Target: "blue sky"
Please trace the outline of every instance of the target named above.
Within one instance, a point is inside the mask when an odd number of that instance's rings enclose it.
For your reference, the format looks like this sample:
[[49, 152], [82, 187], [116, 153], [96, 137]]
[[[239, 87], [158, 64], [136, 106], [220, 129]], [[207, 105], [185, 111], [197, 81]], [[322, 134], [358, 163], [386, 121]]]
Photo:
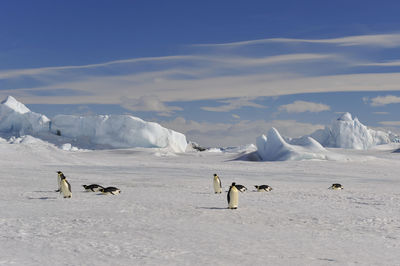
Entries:
[[284, 136], [295, 137], [310, 133], [328, 124], [343, 112], [350, 112], [368, 126], [400, 132], [400, 20], [398, 16], [400, 2], [396, 1], [81, 1], [14, 1], [2, 1], [0, 12], [0, 99], [12, 95], [25, 104], [33, 111], [52, 116], [56, 114], [131, 114], [185, 133], [189, 139], [206, 146], [231, 146], [255, 142], [255, 137], [266, 132], [274, 125]]

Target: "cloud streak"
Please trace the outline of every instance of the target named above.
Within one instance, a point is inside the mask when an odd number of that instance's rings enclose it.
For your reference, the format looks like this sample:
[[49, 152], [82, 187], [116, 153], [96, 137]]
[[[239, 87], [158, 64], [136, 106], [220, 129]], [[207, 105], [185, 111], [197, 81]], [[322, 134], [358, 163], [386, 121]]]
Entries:
[[372, 106], [382, 106], [390, 104], [395, 104], [400, 103], [400, 97], [399, 97], [392, 95], [388, 95], [384, 96], [380, 96], [370, 99], [371, 105]]
[[[257, 97], [274, 96], [309, 93], [364, 91], [399, 91], [400, 73], [395, 72], [365, 73], [358, 73], [354, 66], [374, 64], [376, 58], [369, 60], [369, 54], [362, 51], [356, 58], [352, 58], [341, 49], [346, 46], [372, 46], [382, 48], [400, 46], [400, 34], [384, 34], [382, 35], [368, 35], [316, 40], [281, 38], [257, 40], [242, 42], [218, 44], [224, 52], [216, 52], [211, 49], [194, 50], [192, 54], [160, 57], [135, 58], [78, 66], [45, 67], [30, 69], [17, 69], [0, 71], [0, 79], [6, 86], [1, 87], [0, 96], [14, 95], [27, 104], [57, 103], [62, 104], [118, 104], [130, 110], [141, 111], [153, 111], [163, 115], [169, 115], [181, 110], [176, 106], [172, 106], [170, 102], [205, 100], [215, 100], [222, 104], [218, 106], [202, 106], [203, 110], [218, 112], [228, 112], [244, 107], [265, 108], [255, 103]], [[281, 47], [278, 53], [265, 48], [249, 54], [249, 49], [240, 49], [248, 45], [271, 43], [312, 43], [324, 47], [333, 44], [337, 47], [326, 52], [316, 53], [306, 47], [298, 54], [286, 47]], [[303, 110], [320, 110], [328, 107], [311, 105], [305, 107], [303, 102]], [[285, 111], [302, 110], [298, 105], [282, 107]], [[35, 85], [26, 81], [26, 77], [39, 83]], [[239, 48], [233, 51], [230, 46]], [[400, 64], [394, 60], [391, 64]], [[18, 84], [9, 87], [6, 84]]]
[[337, 38], [321, 39], [307, 39], [285, 38], [272, 38], [253, 40], [235, 42], [215, 44], [199, 44], [195, 46], [210, 47], [240, 47], [245, 46], [265, 44], [274, 43], [299, 43], [322, 44], [333, 44], [341, 46], [364, 46], [383, 47], [387, 48], [394, 47], [398, 47], [400, 44], [400, 34], [394, 33], [396, 34], [388, 34], [366, 35], [353, 36]]
[[319, 112], [326, 111], [330, 110], [330, 106], [320, 103], [309, 102], [303, 101], [296, 101], [290, 104], [279, 106], [279, 111], [284, 111], [288, 113], [295, 113], [312, 112], [316, 113]]

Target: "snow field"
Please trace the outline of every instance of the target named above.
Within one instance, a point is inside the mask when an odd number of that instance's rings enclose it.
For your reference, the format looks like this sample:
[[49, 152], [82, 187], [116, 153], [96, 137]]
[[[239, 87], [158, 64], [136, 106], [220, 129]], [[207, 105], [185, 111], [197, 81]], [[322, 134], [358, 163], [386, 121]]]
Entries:
[[[399, 153], [391, 153], [387, 150], [355, 151], [335, 149], [335, 152], [359, 160], [339, 161], [305, 161], [255, 162], [237, 161], [238, 153], [216, 153], [198, 152], [171, 155], [168, 151], [157, 149], [138, 149], [68, 152], [49, 146], [0, 143], [0, 187], [5, 188], [0, 195], [0, 264], [9, 265], [224, 265], [397, 265], [400, 258], [398, 254], [400, 229]], [[219, 195], [212, 192], [212, 177], [215, 172], [221, 177], [224, 192], [233, 181], [245, 185], [249, 190], [239, 195], [239, 209], [228, 211], [225, 192]], [[121, 188], [122, 193], [117, 196], [106, 196], [84, 191], [81, 185], [93, 183]], [[72, 199], [63, 199], [56, 191], [56, 170], [62, 170], [72, 186]], [[255, 184], [268, 184], [275, 189], [270, 192], [253, 192]], [[326, 188], [337, 182], [344, 186], [344, 191], [333, 191]]]

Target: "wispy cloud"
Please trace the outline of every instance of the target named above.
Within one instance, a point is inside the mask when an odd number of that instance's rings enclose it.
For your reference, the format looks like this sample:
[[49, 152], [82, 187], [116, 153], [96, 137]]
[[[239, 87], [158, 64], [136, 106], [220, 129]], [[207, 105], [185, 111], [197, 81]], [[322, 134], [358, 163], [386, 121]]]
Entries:
[[255, 99], [250, 99], [247, 97], [243, 98], [231, 99], [220, 101], [217, 102], [224, 103], [226, 104], [214, 107], [206, 106], [208, 107], [202, 107], [200, 108], [206, 111], [217, 112], [228, 112], [230, 111], [239, 109], [243, 107], [263, 108], [267, 107], [253, 102], [251, 101]]
[[285, 38], [272, 38], [253, 40], [234, 42], [229, 43], [209, 44], [199, 44], [195, 46], [212, 47], [236, 47], [253, 45], [273, 43], [303, 43], [326, 44], [334, 44], [342, 46], [370, 46], [390, 48], [391, 47], [398, 47], [400, 44], [400, 34], [394, 33], [396, 34], [388, 34], [366, 35], [351, 36], [338, 38], [318, 39], [307, 39]]
[[193, 59], [197, 56], [187, 56], [181, 55], [179, 56], [174, 56], [154, 57], [136, 58], [120, 60], [115, 60], [102, 63], [94, 64], [81, 65], [71, 66], [47, 67], [35, 68], [24, 69], [6, 70], [0, 71], [0, 79], [14, 78], [22, 76], [33, 76], [47, 74], [54, 72], [66, 70], [80, 70], [98, 68], [102, 67], [106, 67], [119, 64], [127, 64], [145, 62], [154, 62], [169, 61], [184, 60]]
[[379, 124], [386, 126], [400, 126], [400, 121], [383, 121], [379, 122]]
[[382, 115], [387, 115], [391, 113], [387, 112], [372, 112], [375, 114]]
[[310, 102], [302, 101], [296, 101], [290, 104], [279, 106], [279, 111], [284, 111], [290, 113], [315, 112], [319, 112], [326, 111], [330, 110], [330, 106], [326, 105], [326, 104]]
[[[204, 106], [203, 110], [218, 112], [226, 112], [245, 107], [264, 108], [255, 102], [258, 97], [308, 93], [363, 91], [399, 91], [400, 73], [373, 73], [358, 73], [354, 66], [377, 62], [376, 58], [371, 58], [360, 49], [359, 54], [353, 58], [341, 49], [345, 46], [363, 45], [377, 47], [381, 49], [400, 46], [400, 34], [352, 36], [339, 38], [314, 40], [282, 38], [268, 39], [217, 45], [224, 51], [218, 52], [213, 49], [194, 47], [195, 51], [191, 54], [160, 57], [149, 57], [110, 61], [102, 63], [77, 66], [46, 67], [30, 69], [13, 69], [0, 71], [0, 80], [1, 84], [0, 97], [14, 95], [27, 104], [57, 103], [62, 104], [118, 104], [131, 110], [153, 111], [166, 116], [181, 110], [175, 106], [170, 106], [170, 102], [205, 100], [218, 100], [221, 106]], [[250, 50], [243, 46], [260, 43], [268, 44], [277, 42], [284, 43], [313, 43], [322, 48], [329, 44], [335, 44], [334, 48], [316, 50], [325, 52], [315, 53], [315, 48], [304, 47], [300, 50], [282, 46], [279, 50], [261, 49]], [[286, 106], [281, 110], [320, 110], [328, 107], [302, 104]], [[231, 50], [230, 45], [239, 48]], [[28, 83], [32, 79], [37, 83]]]
[[128, 110], [137, 111], [151, 111], [156, 112], [161, 116], [169, 116], [175, 111], [180, 111], [183, 109], [182, 108], [174, 106], [169, 106], [167, 105], [163, 102], [156, 96], [152, 95], [148, 96], [143, 96], [136, 99], [124, 98], [122, 98], [122, 102], [121, 106]]
[[[373, 106], [382, 106], [390, 104], [395, 104], [400, 103], [400, 97], [399, 97], [392, 95], [387, 95], [385, 96], [380, 96], [370, 99], [368, 99], [368, 102], [370, 102], [370, 105]], [[365, 99], [364, 100], [365, 102]]]

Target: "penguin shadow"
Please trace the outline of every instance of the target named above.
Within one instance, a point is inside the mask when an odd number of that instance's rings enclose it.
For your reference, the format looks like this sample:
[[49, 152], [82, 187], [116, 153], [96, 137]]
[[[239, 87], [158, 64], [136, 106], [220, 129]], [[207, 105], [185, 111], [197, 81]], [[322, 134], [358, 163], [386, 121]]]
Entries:
[[56, 197], [28, 197], [29, 200], [55, 200], [58, 198]]
[[216, 210], [226, 210], [229, 208], [227, 207], [196, 207], [196, 209], [201, 209]]
[[38, 191], [32, 191], [35, 193], [48, 193], [53, 192], [57, 192], [59, 191], [51, 190], [42, 190]]

